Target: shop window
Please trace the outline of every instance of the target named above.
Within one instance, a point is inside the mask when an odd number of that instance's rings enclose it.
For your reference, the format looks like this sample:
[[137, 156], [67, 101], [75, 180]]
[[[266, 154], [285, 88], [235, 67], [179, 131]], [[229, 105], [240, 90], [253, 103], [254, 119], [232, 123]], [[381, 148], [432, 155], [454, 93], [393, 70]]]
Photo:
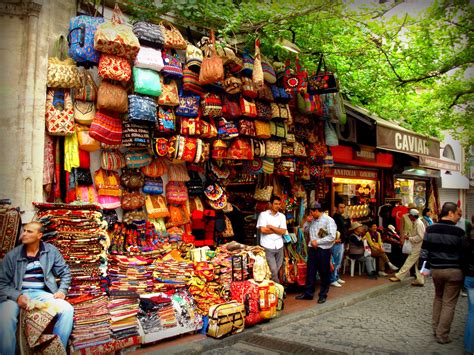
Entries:
[[455, 160], [455, 156], [453, 148], [452, 149], [451, 145], [448, 144], [444, 147], [442, 156], [448, 159]]
[[346, 208], [344, 217], [364, 223], [374, 218], [374, 211], [376, 203], [376, 185], [377, 181], [373, 180], [352, 179], [346, 178], [333, 178], [332, 181], [335, 194], [335, 200], [345, 204]]
[[400, 199], [402, 205], [406, 206], [410, 203], [414, 203], [418, 208], [424, 208], [427, 202], [426, 199], [426, 182], [408, 179], [395, 179], [394, 186], [395, 197]]

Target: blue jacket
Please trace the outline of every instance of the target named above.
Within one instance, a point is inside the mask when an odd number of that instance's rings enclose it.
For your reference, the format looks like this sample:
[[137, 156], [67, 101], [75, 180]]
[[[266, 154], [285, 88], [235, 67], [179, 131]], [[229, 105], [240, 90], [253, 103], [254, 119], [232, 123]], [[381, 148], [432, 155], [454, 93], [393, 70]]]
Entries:
[[[7, 253], [2, 262], [0, 268], [0, 303], [8, 299], [16, 301], [21, 294], [23, 278], [28, 262], [24, 251], [24, 246], [20, 245]], [[71, 282], [71, 275], [70, 270], [64, 259], [58, 249], [49, 243], [41, 242], [39, 260], [43, 270], [45, 278], [45, 286], [50, 292], [55, 293], [59, 291], [67, 295], [67, 291]], [[60, 278], [60, 283], [59, 288], [56, 282], [56, 277]]]

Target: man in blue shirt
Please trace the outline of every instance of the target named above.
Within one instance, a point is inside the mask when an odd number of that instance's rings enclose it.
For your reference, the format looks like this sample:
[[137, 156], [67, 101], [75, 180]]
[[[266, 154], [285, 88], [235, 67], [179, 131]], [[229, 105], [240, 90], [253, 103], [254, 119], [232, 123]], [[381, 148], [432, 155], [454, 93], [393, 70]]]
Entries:
[[320, 279], [320, 289], [318, 303], [322, 303], [326, 302], [330, 284], [330, 267], [331, 249], [335, 240], [337, 228], [334, 220], [330, 217], [324, 214], [323, 209], [320, 203], [314, 202], [310, 208], [310, 215], [305, 223], [303, 227], [305, 231], [309, 230], [310, 240], [308, 252], [307, 271], [307, 276], [304, 294], [297, 296], [296, 299], [303, 300], [313, 300], [315, 289], [316, 273], [319, 273]]

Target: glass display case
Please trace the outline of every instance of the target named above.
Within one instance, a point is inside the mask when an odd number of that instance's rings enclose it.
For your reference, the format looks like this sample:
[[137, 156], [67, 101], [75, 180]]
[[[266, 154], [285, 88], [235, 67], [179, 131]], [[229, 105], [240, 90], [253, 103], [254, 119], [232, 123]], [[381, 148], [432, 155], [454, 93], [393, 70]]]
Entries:
[[343, 202], [346, 206], [344, 218], [348, 218], [352, 220], [363, 221], [367, 221], [373, 218], [373, 215], [376, 203], [377, 181], [375, 180], [368, 180], [344, 178], [340, 178], [334, 177], [332, 180], [334, 193], [338, 196], [339, 200]]

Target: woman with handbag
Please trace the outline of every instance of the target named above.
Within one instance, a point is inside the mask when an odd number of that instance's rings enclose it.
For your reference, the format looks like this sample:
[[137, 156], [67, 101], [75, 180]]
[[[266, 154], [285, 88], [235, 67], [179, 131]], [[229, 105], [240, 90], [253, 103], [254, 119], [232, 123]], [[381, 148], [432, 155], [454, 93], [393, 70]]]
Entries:
[[377, 230], [378, 226], [374, 221], [370, 225], [369, 229], [365, 235], [365, 237], [371, 249], [371, 256], [378, 259], [379, 276], [387, 276], [387, 273], [385, 273], [385, 265], [388, 264], [389, 268], [394, 271], [399, 269], [391, 263], [389, 259], [382, 246], [383, 244], [382, 238], [380, 234]]

